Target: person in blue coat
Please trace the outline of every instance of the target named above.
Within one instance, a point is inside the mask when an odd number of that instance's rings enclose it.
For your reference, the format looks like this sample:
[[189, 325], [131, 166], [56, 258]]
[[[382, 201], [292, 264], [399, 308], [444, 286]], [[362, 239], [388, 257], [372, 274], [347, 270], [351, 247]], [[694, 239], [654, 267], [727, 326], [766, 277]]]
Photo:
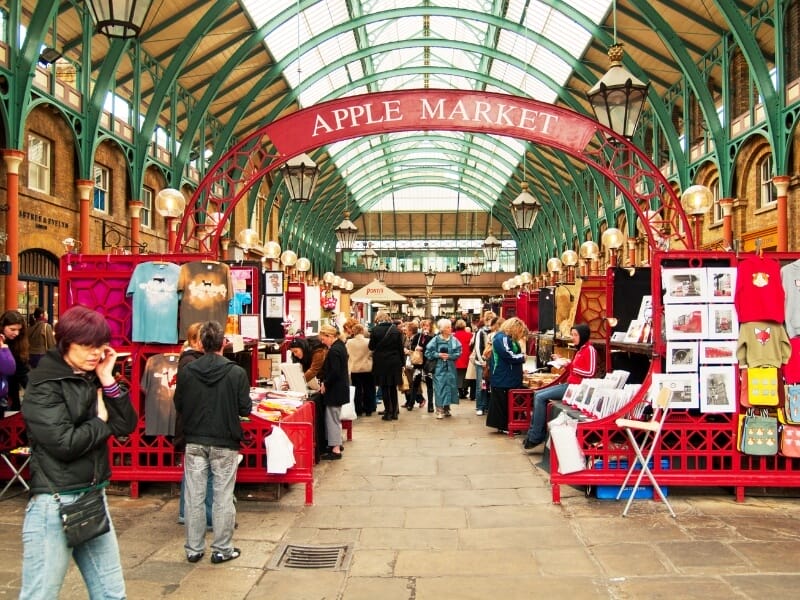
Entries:
[[505, 321], [492, 340], [492, 354], [489, 366], [491, 373], [490, 379], [491, 389], [489, 408], [486, 420], [486, 425], [496, 429], [500, 432], [506, 432], [508, 428], [508, 390], [522, 388], [522, 369], [525, 358], [524, 350], [525, 346], [524, 341], [528, 334], [527, 328], [524, 322], [515, 316]]
[[425, 348], [425, 359], [436, 359], [436, 366], [433, 372], [433, 384], [436, 409], [436, 418], [441, 419], [451, 416], [450, 405], [459, 403], [459, 397], [455, 361], [461, 356], [462, 346], [458, 339], [452, 335], [452, 323], [447, 319], [441, 319], [437, 322], [438, 334], [429, 341]]

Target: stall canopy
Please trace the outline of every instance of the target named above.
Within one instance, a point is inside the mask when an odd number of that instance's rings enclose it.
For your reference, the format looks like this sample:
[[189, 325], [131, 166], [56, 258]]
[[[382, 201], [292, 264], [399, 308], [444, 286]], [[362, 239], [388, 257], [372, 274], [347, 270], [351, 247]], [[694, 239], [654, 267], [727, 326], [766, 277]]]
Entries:
[[379, 302], [400, 302], [406, 300], [406, 298], [392, 290], [386, 285], [376, 279], [351, 294], [351, 301], [368, 303]]

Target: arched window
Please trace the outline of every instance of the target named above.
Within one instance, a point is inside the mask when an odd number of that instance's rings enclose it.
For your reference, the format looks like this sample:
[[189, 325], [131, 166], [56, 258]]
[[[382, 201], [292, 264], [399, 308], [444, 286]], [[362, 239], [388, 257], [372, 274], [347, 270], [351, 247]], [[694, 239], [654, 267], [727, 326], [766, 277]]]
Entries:
[[773, 171], [773, 163], [772, 154], [767, 154], [758, 161], [756, 174], [757, 176], [757, 209], [765, 208], [774, 204], [776, 200], [772, 183]]
[[51, 321], [55, 321], [58, 316], [59, 261], [52, 253], [38, 249], [31, 249], [20, 252], [19, 269], [19, 285], [17, 295], [17, 306], [23, 314], [30, 315], [37, 306], [44, 308], [51, 317]]

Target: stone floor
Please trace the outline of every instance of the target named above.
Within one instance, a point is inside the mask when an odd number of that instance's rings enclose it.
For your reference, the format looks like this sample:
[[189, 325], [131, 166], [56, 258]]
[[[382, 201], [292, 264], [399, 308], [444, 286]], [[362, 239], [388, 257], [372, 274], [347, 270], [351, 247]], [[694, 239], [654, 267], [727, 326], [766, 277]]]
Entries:
[[[505, 600], [541, 598], [593, 599], [680, 598], [793, 598], [800, 586], [800, 492], [769, 496], [765, 490], [750, 490], [745, 502], [737, 503], [729, 490], [671, 489], [669, 495], [678, 518], [672, 519], [661, 503], [637, 500], [627, 518], [621, 517], [622, 503], [586, 497], [583, 489], [562, 488], [562, 505], [552, 505], [547, 473], [538, 466], [542, 455], [523, 453], [520, 441], [487, 429], [469, 401], [453, 409], [454, 417], [438, 421], [425, 411], [402, 412], [398, 421], [384, 422], [375, 416], [357, 420], [343, 460], [321, 464], [315, 472], [315, 505], [305, 507], [302, 485], [281, 491], [281, 499], [267, 499], [277, 488], [237, 487], [239, 527], [234, 540], [244, 553], [238, 560], [216, 566], [205, 560], [192, 565], [183, 558], [183, 528], [176, 524], [177, 502], [168, 485], [143, 485], [140, 499], [116, 495], [109, 500], [120, 543], [129, 598], [317, 600], [384, 600], [485, 599], [497, 595]], [[0, 537], [5, 552], [0, 567], [0, 597], [17, 597], [21, 565], [20, 529], [26, 498], [20, 494], [0, 500]], [[344, 570], [276, 569], [270, 564], [278, 548], [287, 543], [311, 546], [350, 544], [353, 558]], [[78, 572], [71, 568], [60, 598], [87, 598]]]

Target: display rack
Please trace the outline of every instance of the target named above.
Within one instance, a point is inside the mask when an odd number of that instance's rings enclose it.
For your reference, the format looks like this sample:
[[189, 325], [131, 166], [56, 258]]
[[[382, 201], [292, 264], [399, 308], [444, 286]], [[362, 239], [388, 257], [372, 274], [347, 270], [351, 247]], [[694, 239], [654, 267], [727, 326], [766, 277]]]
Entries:
[[[739, 393], [737, 376], [736, 411], [731, 413], [702, 413], [698, 410], [686, 409], [671, 410], [663, 429], [661, 443], [654, 456], [653, 471], [661, 486], [715, 486], [733, 489], [737, 501], [743, 501], [747, 487], [800, 487], [800, 459], [781, 456], [752, 456], [741, 453], [737, 448], [738, 415], [741, 411], [738, 401]], [[560, 486], [621, 485], [627, 471], [616, 467], [624, 460], [628, 465], [634, 458], [623, 431], [616, 426], [615, 419], [628, 415], [640, 403], [646, 400], [652, 374], [662, 372], [666, 343], [663, 336], [657, 333], [663, 331], [664, 308], [661, 301], [661, 272], [663, 268], [721, 266], [736, 267], [741, 259], [752, 256], [721, 252], [684, 252], [656, 253], [653, 258], [651, 281], [653, 301], [653, 327], [656, 332], [650, 358], [650, 367], [639, 392], [628, 405], [606, 418], [578, 423], [577, 431], [578, 442], [585, 455], [587, 469], [569, 474], [559, 474], [557, 453], [551, 448], [550, 478], [553, 502], [560, 503]], [[800, 255], [787, 253], [770, 253], [770, 257], [781, 262], [797, 261]], [[608, 314], [613, 314], [613, 293], [608, 291]]]

